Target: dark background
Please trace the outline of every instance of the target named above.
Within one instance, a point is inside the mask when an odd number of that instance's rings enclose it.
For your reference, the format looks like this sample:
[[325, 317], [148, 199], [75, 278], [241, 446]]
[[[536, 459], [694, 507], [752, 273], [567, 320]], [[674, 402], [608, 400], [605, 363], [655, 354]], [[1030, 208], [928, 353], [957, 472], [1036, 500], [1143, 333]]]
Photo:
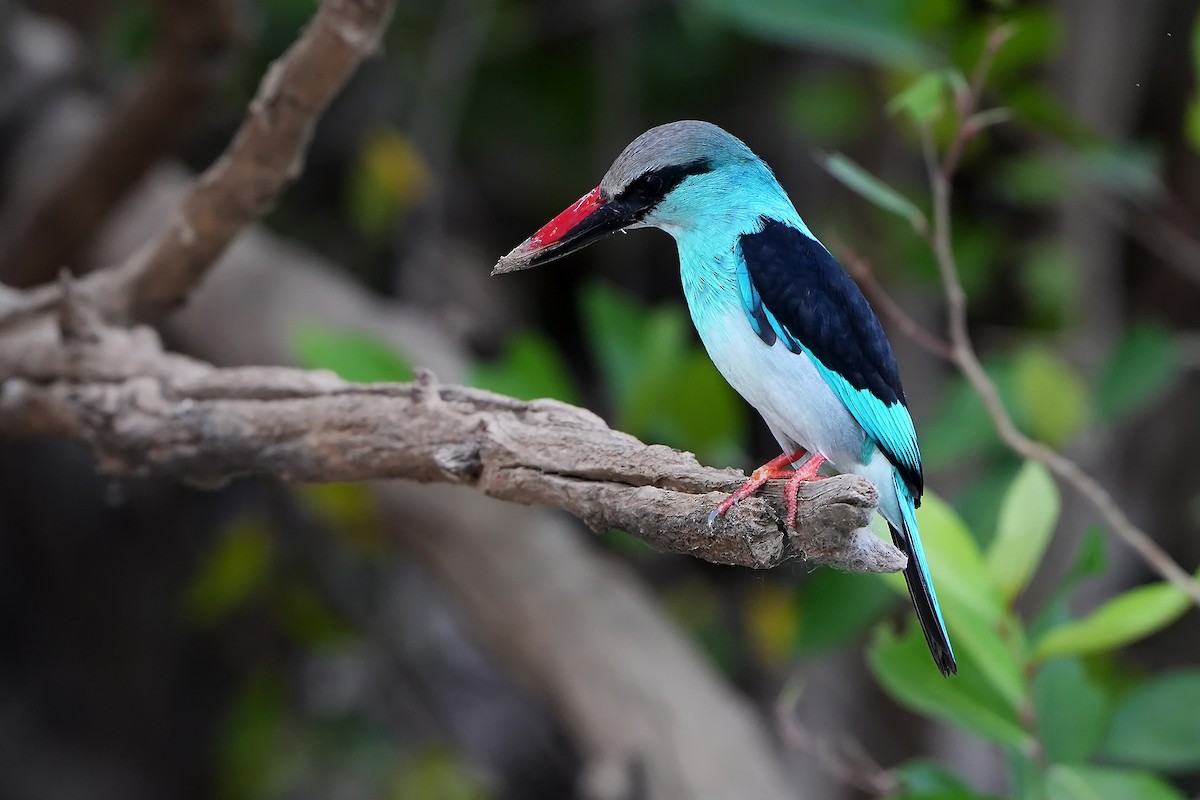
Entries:
[[[1200, 381], [1200, 133], [1193, 28], [1198, 4], [1186, 0], [856, 3], [708, 0], [572, 3], [495, 0], [401, 1], [381, 55], [363, 66], [321, 122], [303, 174], [263, 223], [307, 259], [401, 304], [435, 344], [467, 355], [439, 373], [522, 396], [551, 395], [590, 406], [624, 431], [692, 450], [704, 461], [749, 468], [776, 453], [768, 432], [707, 368], [683, 312], [672, 240], [655, 231], [614, 238], [542, 271], [491, 280], [493, 261], [590, 188], [628, 141], [650, 126], [681, 118], [709, 119], [736, 134], [772, 165], [810, 227], [835, 253], [860, 255], [896, 302], [931, 331], [943, 330], [942, 295], [932, 257], [903, 220], [879, 210], [825, 173], [815, 155], [839, 150], [926, 207], [929, 197], [914, 127], [887, 102], [925, 71], [945, 65], [970, 73], [986, 31], [1000, 19], [1015, 23], [983, 98], [1014, 115], [970, 144], [957, 183], [955, 242], [977, 345], [1024, 429], [1077, 458], [1186, 569], [1200, 561]], [[106, 480], [82, 448], [48, 441], [0, 441], [0, 797], [309, 797], [552, 798], [573, 796], [581, 758], [561, 722], [497, 661], [425, 566], [388, 537], [389, 522], [364, 487], [299, 488], [252, 480], [205, 492], [160, 479]], [[172, 162], [200, 171], [226, 146], [267, 64], [289, 44], [315, 8], [308, 0], [206, 3], [47, 0], [0, 7], [0, 279], [21, 287], [109, 263], [136, 238], [148, 177]], [[886, 767], [919, 755], [937, 755], [982, 789], [1009, 793], [998, 754], [978, 741], [904, 711], [871, 682], [861, 656], [868, 628], [904, 608], [878, 581], [788, 566], [764, 575], [654, 554], [615, 532], [588, 544], [634, 563], [668, 614], [716, 669], [768, 715], [788, 677], [802, 675], [809, 692], [799, 715], [809, 730], [848, 733]], [[226, 364], [282, 360], [370, 374], [437, 360], [425, 344], [381, 356], [354, 335], [354, 321], [322, 322], [296, 268], [281, 270], [254, 295], [204, 301], [165, 335], [177, 347]], [[947, 363], [902, 336], [888, 319], [933, 488], [986, 541], [1019, 460], [997, 441], [981, 409]], [[1200, 665], [1195, 612], [1113, 660], [1129, 674]], [[1095, 514], [1067, 490], [1057, 536], [1019, 608], [1031, 612], [1052, 591]], [[1109, 541], [1107, 567], [1071, 598], [1078, 612], [1151, 577], [1132, 553]], [[804, 796], [856, 796], [812, 753], [784, 752]], [[619, 387], [605, 367], [604, 345], [636, 328], [642, 345], [617, 354], [659, 383]], [[242, 302], [286, 323], [271, 345], [218, 315]], [[113, 138], [99, 165], [80, 160], [101, 130]], [[854, 597], [854, 610], [841, 616], [817, 598]], [[1200, 791], [1185, 769], [1178, 785]]]

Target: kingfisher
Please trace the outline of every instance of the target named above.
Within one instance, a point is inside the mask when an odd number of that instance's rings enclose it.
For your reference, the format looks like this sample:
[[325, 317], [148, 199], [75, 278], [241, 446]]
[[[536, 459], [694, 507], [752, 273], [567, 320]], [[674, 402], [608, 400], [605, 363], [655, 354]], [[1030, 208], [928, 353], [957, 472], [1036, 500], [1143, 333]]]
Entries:
[[737, 138], [712, 123], [688, 119], [651, 128], [628, 145], [596, 186], [496, 263], [492, 275], [534, 267], [568, 255], [611, 233], [652, 226], [668, 232], [677, 243], [682, 286], [690, 315], [706, 351], [725, 380], [761, 414], [783, 453], [753, 472], [748, 480], [713, 510], [709, 523], [770, 480], [785, 479], [786, 525], [794, 527], [800, 483], [819, 479], [823, 465], [867, 478], [879, 489], [879, 512], [889, 525], [894, 544], [907, 555], [906, 584], [935, 664], [945, 676], [958, 671], [914, 517], [923, 491], [923, 472], [915, 429], [907, 406], [892, 348], [874, 311], [855, 282], [808, 228], [768, 165]]

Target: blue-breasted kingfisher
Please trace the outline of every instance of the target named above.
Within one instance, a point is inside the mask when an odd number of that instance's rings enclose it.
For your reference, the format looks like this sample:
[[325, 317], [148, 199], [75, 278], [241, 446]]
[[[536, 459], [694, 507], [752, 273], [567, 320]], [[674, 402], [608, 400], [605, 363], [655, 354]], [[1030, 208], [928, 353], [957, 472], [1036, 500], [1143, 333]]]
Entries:
[[621, 153], [598, 185], [498, 262], [493, 275], [533, 267], [577, 251], [607, 234], [639, 227], [660, 227], [677, 241], [683, 291], [699, 337], [721, 375], [761, 414], [784, 453], [754, 472], [748, 481], [714, 509], [710, 522], [771, 479], [786, 479], [787, 525], [794, 527], [799, 482], [819, 479], [822, 465], [868, 478], [879, 490], [879, 509], [898, 548], [907, 555], [906, 584], [933, 658], [943, 675], [958, 671], [920, 539], [914, 513], [923, 492], [923, 472], [917, 440], [891, 346], [877, 317], [855, 282], [807, 227], [770, 168], [741, 141], [715, 125], [700, 121], [680, 121], [656, 127], [639, 136]]

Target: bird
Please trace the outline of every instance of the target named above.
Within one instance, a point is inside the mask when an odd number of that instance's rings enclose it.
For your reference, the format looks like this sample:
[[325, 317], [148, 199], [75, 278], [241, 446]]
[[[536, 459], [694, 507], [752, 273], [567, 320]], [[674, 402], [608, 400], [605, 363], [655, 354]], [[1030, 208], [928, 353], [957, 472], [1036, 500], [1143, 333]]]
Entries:
[[865, 477], [879, 489], [879, 512], [888, 524], [894, 544], [908, 557], [904, 580], [936, 667], [947, 677], [958, 669], [920, 538], [915, 513], [924, 489], [921, 454], [891, 345], [876, 314], [853, 279], [806, 225], [769, 166], [739, 139], [710, 122], [683, 120], [654, 127], [637, 137], [618, 156], [599, 184], [498, 261], [493, 276], [535, 267], [574, 253], [610, 233], [654, 226], [672, 235], [677, 245], [683, 294], [700, 340], [722, 377], [761, 415], [782, 450], [713, 510], [709, 524], [771, 479], [786, 479], [787, 525], [794, 527], [799, 483], [819, 479], [822, 466]]

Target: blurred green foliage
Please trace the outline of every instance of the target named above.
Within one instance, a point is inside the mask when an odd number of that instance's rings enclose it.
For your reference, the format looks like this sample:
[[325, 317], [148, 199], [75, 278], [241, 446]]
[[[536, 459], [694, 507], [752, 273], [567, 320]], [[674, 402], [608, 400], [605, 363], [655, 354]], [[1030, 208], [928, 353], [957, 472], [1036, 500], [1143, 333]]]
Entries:
[[[998, 507], [996, 532], [989, 537], [971, 535], [967, 524], [937, 498], [927, 495], [917, 517], [961, 670], [955, 679], [942, 681], [930, 667], [923, 638], [916, 625], [901, 634], [881, 624], [868, 649], [868, 662], [877, 681], [899, 702], [1005, 748], [1013, 795], [1025, 798], [1183, 798], [1182, 794], [1150, 769], [1200, 769], [1200, 734], [1189, 701], [1197, 677], [1189, 671], [1155, 677], [1113, 680], [1116, 651], [1171, 625], [1191, 607], [1190, 599], [1174, 585], [1162, 581], [1128, 590], [1081, 617], [1069, 614], [1063, 601], [1080, 577], [1104, 568], [1093, 537], [1084, 538], [1078, 558], [1030, 624], [1013, 607], [1039, 566], [1061, 510], [1057, 486], [1043, 466], [1028, 462], [1015, 473]], [[1030, 337], [988, 368], [1017, 423], [1033, 437], [1058, 448], [1066, 445], [1099, 419], [1111, 424], [1148, 406], [1170, 386], [1178, 372], [1171, 338], [1155, 328], [1132, 327], [1120, 337], [1092, 385], [1048, 341]], [[1063, 202], [1065, 188], [1087, 181], [1137, 201], [1152, 200], [1161, 190], [1157, 167], [1142, 149], [1091, 145], [1054, 164], [1014, 164], [1007, 180], [1012, 198], [1033, 206]], [[931, 467], [991, 452], [994, 475], [1011, 456], [993, 433], [979, 398], [961, 383], [922, 440]], [[882, 210], [901, 215], [922, 234], [924, 218], [916, 203], [837, 153], [824, 162], [830, 174]], [[926, 72], [890, 104], [919, 126], [933, 126], [946, 111], [945, 96], [963, 91], [942, 70]], [[1040, 257], [1023, 272], [1030, 295], [1056, 296], [1065, 308], [1075, 287], [1058, 277], [1047, 279], [1041, 273], [1059, 260]], [[1042, 304], [1039, 321], [1069, 322], [1071, 315]], [[943, 787], [915, 791], [907, 786], [903, 797], [944, 797]], [[961, 784], [950, 791], [954, 797], [975, 797]], [[902, 591], [900, 579], [889, 575], [891, 585]]]
[[579, 403], [579, 392], [563, 358], [556, 347], [545, 335], [531, 331], [524, 331], [510, 338], [499, 358], [493, 362], [476, 364], [471, 371], [468, 382], [477, 387], [527, 400], [546, 397], [573, 403]]
[[[1038, 798], [1183, 797], [1146, 769], [1193, 770], [1200, 768], [1200, 733], [1191, 696], [1200, 690], [1200, 675], [1190, 669], [1151, 678], [1113, 678], [1114, 651], [1155, 632], [1184, 614], [1190, 603], [1179, 588], [1161, 583], [1128, 590], [1083, 617], [1071, 617], [1057, 608], [1054, 622], [1035, 632], [1012, 609], [1028, 583], [1057, 521], [1060, 503], [1057, 488], [1042, 467], [1029, 462], [1017, 474], [1004, 501], [998, 531], [983, 551], [955, 513], [935, 498], [928, 496], [917, 516], [959, 663], [959, 675], [947, 681], [930, 666], [923, 635], [915, 624], [899, 634], [886, 622], [879, 627], [868, 650], [868, 662], [878, 682], [899, 702], [1006, 748], [1016, 796]], [[1080, 564], [1061, 578], [1067, 587], [1098, 566], [1091, 541], [1085, 540]], [[941, 797], [908, 791], [906, 797]], [[899, 592], [903, 583], [891, 580]]]
[[461, 757], [452, 751], [442, 748], [429, 748], [411, 756], [402, 763], [395, 776], [387, 796], [393, 800], [486, 800], [493, 796], [483, 781]]
[[317, 326], [307, 324], [299, 326], [293, 331], [291, 345], [297, 362], [306, 368], [330, 370], [345, 380], [358, 383], [407, 381], [413, 378], [412, 366], [388, 344], [364, 333], [330, 331]]
[[703, 349], [695, 341], [684, 309], [675, 304], [648, 309], [600, 283], [586, 286], [581, 297], [582, 322], [599, 370], [602, 384], [611, 395], [615, 427], [651, 442], [663, 443], [695, 452], [700, 459], [715, 464], [740, 461], [747, 432], [747, 414], [743, 403], [721, 377]]
[[1194, 77], [1197, 88], [1197, 93], [1190, 101], [1185, 113], [1184, 130], [1187, 141], [1194, 150], [1200, 151], [1200, 16], [1193, 24], [1191, 36], [1191, 48]]
[[428, 196], [431, 180], [429, 169], [414, 143], [402, 133], [393, 129], [380, 129], [368, 134], [364, 139], [349, 178], [347, 204], [352, 222], [362, 234], [376, 241], [386, 240], [393, 232], [396, 219], [406, 210], [418, 204]]
[[[709, 97], [740, 98], [750, 85], [796, 144], [821, 146], [820, 164], [849, 192], [818, 212], [822, 226], [864, 246], [887, 284], [937, 292], [937, 268], [914, 231], [926, 227], [928, 198], [915, 130], [928, 125], [940, 146], [962, 125], [957, 100], [995, 22], [1009, 24], [1011, 35], [995, 60], [985, 96], [1011, 116], [1020, 137], [986, 131], [966, 145], [962, 163], [974, 203], [955, 212], [954, 252], [986, 346], [986, 367], [1021, 430], [1058, 448], [1148, 414], [1178, 380], [1182, 361], [1175, 336], [1155, 321], [1134, 320], [1095, 366], [1076, 363], [1065, 348], [1084, 312], [1079, 265], [1047, 229], [1031, 224], [1094, 190], [1143, 207], [1163, 196], [1163, 148], [1156, 142], [1111, 142], [1070, 115], [1041, 77], [1069, 34], [1055, 9], [1045, 4], [930, 0], [683, 0], [640, 17], [631, 79], [655, 122], [713, 107]], [[1070, 608], [1075, 588], [1108, 569], [1105, 534], [1092, 529], [1061, 574], [1039, 575], [1061, 511], [1059, 488], [1042, 467], [1020, 461], [1000, 442], [976, 393], [961, 379], [950, 375], [933, 412], [917, 423], [929, 475], [955, 474], [960, 484], [951, 497], [928, 496], [918, 516], [960, 666], [956, 679], [938, 676], [916, 624], [898, 630], [884, 617], [905, 603], [902, 579], [822, 571], [726, 579], [733, 589], [698, 571], [655, 582], [667, 611], [726, 674], [737, 674], [749, 658], [774, 668], [866, 641], [866, 660], [877, 683], [898, 703], [993, 744], [1006, 754], [1010, 797], [1053, 800], [1181, 797], [1161, 776], [1200, 772], [1200, 675], [1189, 669], [1147, 675], [1129, 666], [1126, 648], [1176, 622], [1190, 607], [1178, 589], [1159, 582], [1129, 590], [1082, 614]], [[568, 352], [540, 330], [522, 330], [508, 339], [497, 358], [472, 366], [471, 384], [522, 398], [550, 397], [603, 409], [614, 428], [695, 452], [705, 463], [746, 465], [749, 412], [711, 366], [678, 302], [651, 306], [603, 283], [590, 282], [575, 299], [585, 352]], [[579, 143], [593, 143], [597, 60], [588, 47], [554, 46], [538, 53], [541, 11], [531, 3], [499, 3], [474, 97], [463, 112], [463, 151], [481, 164], [480, 177], [531, 208], [557, 208], [565, 187], [591, 185], [595, 165]], [[213, 547], [188, 594], [186, 611], [197, 624], [212, 627], [249, 604], [264, 602], [296, 641], [314, 648], [344, 636], [348, 625], [313, 595], [273, 572], [274, 533], [265, 521], [250, 517], [234, 522]], [[224, 763], [229, 797], [279, 797], [303, 778], [300, 754], [327, 751], [329, 730], [316, 735], [293, 716], [282, 680], [266, 675], [245, 686], [227, 721]], [[339, 192], [349, 225], [376, 247], [389, 240], [397, 217], [427, 196], [433, 176], [402, 125], [384, 124], [357, 140]], [[299, 326], [291, 340], [298, 362], [360, 382], [410, 380], [409, 359], [367, 334]], [[468, 799], [487, 796], [485, 785], [454, 755], [434, 747], [369, 770], [382, 796]], [[380, 527], [364, 487], [305, 488], [304, 505], [367, 560], [383, 551]], [[255, 8], [259, 41], [248, 75], [287, 44], [312, 11], [309, 0], [272, 0]], [[916, 759], [895, 769], [905, 799], [983, 798], [955, 769]], [[782, 70], [768, 81], [746, 73], [777, 53], [766, 45], [839, 57], [838, 68]], [[145, 58], [150, 26], [144, 7], [132, 5], [112, 32], [126, 61]], [[436, 3], [402, 8], [395, 38], [420, 55], [428, 45]], [[1182, 123], [1187, 142], [1200, 151], [1200, 97], [1193, 97]], [[614, 531], [603, 538], [612, 549], [639, 558], [648, 550], [641, 541]], [[877, 137], [890, 119], [907, 161]], [[1200, 84], [1200, 26], [1192, 28], [1193, 69]], [[1036, 607], [1024, 593], [1035, 576], [1047, 583]], [[412, 89], [416, 68], [391, 76]], [[1050, 140], [1055, 147], [1027, 147], [1021, 137]]]
[[695, 7], [756, 36], [784, 44], [822, 49], [887, 65], [925, 63], [937, 61], [937, 52], [914, 34], [914, 30], [937, 24], [954, 12], [955, 3], [944, 0], [810, 0], [798, 3], [791, 0], [758, 0], [751, 2], [736, 0], [690, 0]]
[[255, 518], [238, 519], [228, 526], [209, 551], [191, 584], [187, 596], [187, 611], [192, 620], [199, 624], [208, 625], [217, 621], [249, 598], [252, 593], [264, 583], [271, 564], [272, 532], [262, 520]]

